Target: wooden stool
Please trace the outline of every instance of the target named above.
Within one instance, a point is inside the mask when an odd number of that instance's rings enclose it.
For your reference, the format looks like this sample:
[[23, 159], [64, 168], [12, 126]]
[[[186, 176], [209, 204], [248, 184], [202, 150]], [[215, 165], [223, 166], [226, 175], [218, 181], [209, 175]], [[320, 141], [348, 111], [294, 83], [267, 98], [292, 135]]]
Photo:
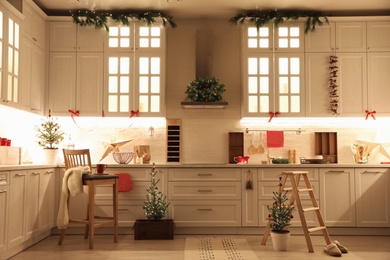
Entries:
[[[103, 226], [112, 225], [114, 228], [114, 242], [118, 242], [118, 176], [112, 175], [100, 175], [84, 174], [82, 178], [83, 185], [88, 186], [88, 195], [87, 218], [82, 220], [76, 219], [69, 219], [69, 223], [85, 224], [85, 229], [84, 238], [87, 239], [89, 235], [89, 248], [93, 250], [94, 244], [94, 229]], [[112, 185], [113, 199], [113, 217], [95, 216], [95, 194], [96, 186], [101, 186], [103, 185]], [[91, 163], [89, 149], [77, 150], [71, 150], [63, 149], [66, 169], [67, 169], [79, 166], [89, 166], [91, 170]], [[60, 238], [58, 244], [62, 245], [66, 229], [61, 229], [60, 234]], [[67, 202], [69, 210], [69, 201], [70, 195], [68, 192], [68, 200]], [[96, 220], [102, 220], [100, 221], [95, 221]]]

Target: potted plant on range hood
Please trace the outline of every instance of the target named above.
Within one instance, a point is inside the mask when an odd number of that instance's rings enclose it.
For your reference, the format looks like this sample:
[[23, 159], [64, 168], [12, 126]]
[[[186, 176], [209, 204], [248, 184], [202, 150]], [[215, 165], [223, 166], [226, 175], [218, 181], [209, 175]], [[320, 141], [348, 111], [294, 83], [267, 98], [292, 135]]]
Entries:
[[49, 109], [49, 113], [46, 119], [39, 125], [35, 126], [37, 133], [36, 137], [37, 137], [39, 145], [44, 147], [45, 155], [45, 164], [55, 164], [58, 152], [58, 146], [63, 139], [64, 133], [61, 131], [60, 126], [56, 119], [51, 116], [51, 112]]
[[290, 231], [286, 228], [291, 225], [290, 222], [293, 217], [292, 212], [294, 210], [294, 206], [285, 202], [288, 200], [287, 195], [287, 191], [283, 192], [282, 181], [282, 177], [279, 177], [279, 184], [278, 182], [279, 191], [273, 193], [273, 197], [274, 201], [272, 205], [267, 206], [269, 213], [267, 220], [271, 220], [270, 227], [271, 233], [274, 249], [277, 251], [286, 251], [288, 239], [290, 235]]

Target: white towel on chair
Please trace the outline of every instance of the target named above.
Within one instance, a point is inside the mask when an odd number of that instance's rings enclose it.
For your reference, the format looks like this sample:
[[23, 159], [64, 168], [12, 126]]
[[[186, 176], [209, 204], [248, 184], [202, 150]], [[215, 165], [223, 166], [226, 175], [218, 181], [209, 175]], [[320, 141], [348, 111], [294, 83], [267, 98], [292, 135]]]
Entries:
[[57, 225], [59, 229], [66, 229], [69, 222], [69, 216], [67, 200], [68, 200], [68, 190], [72, 197], [83, 192], [83, 188], [82, 175], [85, 174], [89, 174], [90, 170], [89, 166], [78, 166], [80, 167], [69, 168], [65, 173], [63, 178], [61, 194], [60, 203], [57, 218]]

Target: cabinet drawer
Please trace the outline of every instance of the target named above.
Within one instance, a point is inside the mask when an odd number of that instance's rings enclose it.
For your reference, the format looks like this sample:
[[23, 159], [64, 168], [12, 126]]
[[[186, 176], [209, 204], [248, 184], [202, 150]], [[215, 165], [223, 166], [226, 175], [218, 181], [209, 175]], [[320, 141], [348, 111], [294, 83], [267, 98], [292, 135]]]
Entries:
[[[118, 198], [119, 202], [124, 199], [135, 200], [146, 200], [146, 196], [147, 194], [146, 190], [151, 186], [150, 182], [132, 182], [132, 188], [133, 189], [128, 192], [119, 192], [118, 194]], [[107, 185], [109, 186], [96, 186], [96, 199], [100, 199], [113, 201], [112, 200], [112, 185]], [[157, 185], [157, 186], [161, 192], [162, 191], [165, 195], [165, 191], [162, 188], [161, 184], [162, 184], [161, 180]]]
[[[151, 177], [150, 176], [151, 168], [152, 166], [148, 167], [136, 168], [112, 168], [108, 167], [105, 171], [105, 173], [112, 174], [122, 173], [126, 173], [130, 174], [131, 180], [134, 181], [150, 181]], [[157, 172], [156, 178], [161, 179], [161, 182], [165, 175], [168, 171], [166, 168], [157, 168], [158, 174]], [[97, 171], [95, 167], [94, 172]]]
[[[258, 198], [261, 199], [272, 199], [273, 197], [273, 193], [274, 191], [278, 191], [278, 182], [259, 182], [258, 185]], [[311, 183], [316, 199], [319, 199], [319, 182], [315, 181], [312, 181]], [[301, 199], [310, 199], [309, 194], [310, 193], [306, 191], [299, 194]], [[302, 188], [306, 188], [306, 185], [302, 181], [301, 179], [299, 187]], [[292, 191], [287, 192], [287, 197], [290, 198]], [[285, 182], [287, 187], [291, 187], [289, 182]]]
[[8, 173], [6, 172], [0, 172], [0, 186], [5, 186], [9, 184], [8, 177]]
[[[268, 219], [269, 212], [267, 208], [267, 205], [272, 205], [273, 201], [274, 200], [259, 200], [259, 225], [262, 226], [266, 226], [268, 222], [267, 217]], [[306, 222], [308, 226], [317, 226], [319, 225], [317, 220], [316, 213], [313, 211], [309, 212], [304, 213], [305, 215]], [[292, 213], [293, 217], [294, 217], [291, 221], [291, 226], [302, 226], [297, 208], [295, 208]], [[302, 200], [303, 209], [304, 208], [308, 208], [313, 206], [311, 202], [311, 201], [306, 200]], [[317, 202], [319, 204], [318, 199]]]
[[226, 226], [241, 226], [241, 202], [238, 200], [225, 201], [219, 200], [220, 201], [214, 200], [216, 201], [177, 201], [171, 202], [171, 215], [174, 220], [176, 225], [181, 227], [200, 226], [213, 226], [217, 227]]
[[241, 181], [241, 169], [237, 168], [205, 168], [170, 168], [169, 173], [168, 180], [171, 181]]
[[217, 182], [170, 182], [168, 185], [168, 200], [183, 199], [241, 199], [241, 182], [223, 182], [225, 183]]
[[307, 171], [310, 180], [318, 180], [318, 168], [297, 168], [293, 167], [289, 168], [285, 167], [287, 168], [271, 168], [273, 169], [267, 168], [259, 168], [258, 171], [258, 178], [259, 180], [270, 181], [277, 181], [278, 179], [284, 171]]

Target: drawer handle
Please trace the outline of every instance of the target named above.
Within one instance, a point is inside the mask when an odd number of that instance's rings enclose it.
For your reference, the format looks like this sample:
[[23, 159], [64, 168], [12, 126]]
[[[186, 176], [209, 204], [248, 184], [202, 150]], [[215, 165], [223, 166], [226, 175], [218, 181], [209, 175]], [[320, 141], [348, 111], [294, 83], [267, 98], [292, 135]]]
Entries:
[[25, 176], [25, 173], [18, 173], [13, 176], [17, 177], [20, 177]]
[[199, 211], [212, 211], [212, 209], [196, 209]]
[[212, 192], [212, 190], [199, 190], [197, 191], [202, 193], [205, 192]]
[[52, 171], [46, 171], [45, 174], [52, 174], [54, 172]]
[[346, 171], [341, 170], [343, 171], [329, 171], [326, 173], [343, 173]]
[[8, 191], [6, 190], [0, 190], [0, 193], [6, 193]]
[[212, 176], [212, 174], [210, 173], [206, 173], [208, 174], [198, 174], [198, 176]]
[[364, 171], [363, 174], [378, 174], [382, 172], [379, 171]]
[[0, 182], [5, 181], [6, 181], [6, 178], [0, 178]]
[[32, 172], [32, 175], [40, 175], [40, 172]]

